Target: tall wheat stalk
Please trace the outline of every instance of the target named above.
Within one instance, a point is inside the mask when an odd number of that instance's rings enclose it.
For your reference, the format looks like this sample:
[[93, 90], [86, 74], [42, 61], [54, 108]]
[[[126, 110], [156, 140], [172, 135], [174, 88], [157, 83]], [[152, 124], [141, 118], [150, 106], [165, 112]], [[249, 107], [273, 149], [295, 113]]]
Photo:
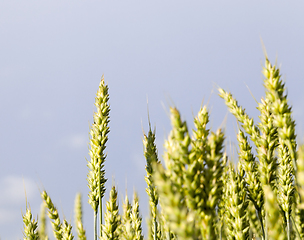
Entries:
[[102, 77], [96, 96], [95, 101], [95, 105], [97, 110], [94, 114], [93, 118], [94, 122], [91, 127], [90, 132], [90, 148], [89, 150], [90, 160], [87, 165], [89, 169], [88, 177], [87, 177], [89, 189], [90, 189], [89, 196], [89, 202], [94, 212], [94, 239], [97, 240], [98, 233], [97, 232], [97, 225], [98, 205], [99, 207], [99, 212], [100, 238], [102, 235], [102, 199], [104, 195], [105, 191], [105, 184], [106, 180], [105, 175], [104, 164], [106, 157], [105, 151], [106, 143], [108, 139], [109, 127], [109, 111], [110, 113], [109, 100], [108, 87], [104, 81], [104, 77]]

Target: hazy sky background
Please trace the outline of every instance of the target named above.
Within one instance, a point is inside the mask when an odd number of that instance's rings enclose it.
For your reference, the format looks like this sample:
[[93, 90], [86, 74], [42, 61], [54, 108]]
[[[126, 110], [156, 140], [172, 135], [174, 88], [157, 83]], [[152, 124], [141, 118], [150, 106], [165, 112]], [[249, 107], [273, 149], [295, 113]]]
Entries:
[[[39, 192], [45, 188], [58, 208], [61, 216], [73, 222], [73, 209], [75, 194], [80, 191], [83, 195], [84, 209], [84, 222], [88, 237], [92, 239], [93, 213], [87, 201], [88, 188], [86, 180], [88, 152], [89, 128], [95, 108], [94, 99], [102, 74], [109, 86], [111, 113], [110, 133], [107, 148], [106, 174], [108, 189], [114, 181], [118, 187], [120, 204], [127, 188], [131, 195], [135, 188], [139, 193], [141, 210], [145, 221], [148, 211], [148, 204], [145, 192], [145, 162], [142, 143], [143, 131], [148, 131], [147, 100], [152, 125], [156, 126], [157, 144], [161, 156], [163, 141], [171, 129], [168, 114], [169, 106], [175, 105], [192, 128], [192, 120], [202, 103], [207, 104], [211, 112], [210, 126], [214, 131], [222, 124], [227, 114], [227, 107], [217, 94], [217, 85], [231, 91], [251, 116], [257, 118], [256, 102], [250, 91], [258, 101], [264, 94], [261, 71], [264, 63], [264, 58], [260, 37], [265, 44], [270, 60], [274, 63], [276, 58], [287, 85], [290, 102], [293, 106], [299, 140], [304, 136], [303, 94], [304, 32], [303, 1], [245, 1], [241, 0], [205, 1], [156, 0], [150, 1], [129, 0], [119, 1], [61, 1], [57, 0], [33, 1], [1, 0], [0, 5], [0, 223], [0, 240], [22, 239], [22, 214], [26, 205], [24, 186], [27, 194], [27, 198], [35, 217], [39, 212], [41, 200]], [[233, 116], [229, 114], [225, 124], [229, 149], [234, 151], [236, 122]]]

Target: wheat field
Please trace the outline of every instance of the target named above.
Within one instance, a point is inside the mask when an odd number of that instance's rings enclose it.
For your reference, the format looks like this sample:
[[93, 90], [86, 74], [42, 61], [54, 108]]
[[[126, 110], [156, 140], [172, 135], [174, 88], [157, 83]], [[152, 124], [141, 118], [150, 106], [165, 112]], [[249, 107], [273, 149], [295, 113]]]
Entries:
[[[136, 191], [131, 198], [126, 195], [124, 202], [119, 204], [117, 199], [118, 189], [114, 184], [109, 191], [109, 196], [105, 196], [105, 186], [106, 182], [104, 164], [107, 158], [105, 151], [109, 132], [110, 111], [109, 100], [109, 87], [102, 78], [95, 99], [96, 110], [93, 116], [93, 123], [89, 130], [89, 159], [86, 164], [88, 169], [87, 179], [89, 190], [88, 202], [91, 206], [94, 219], [94, 239], [135, 239], [162, 240], [177, 239], [181, 240], [200, 239], [204, 240], [223, 239], [257, 239], [266, 240], [289, 239], [304, 239], [304, 147], [297, 144], [295, 129], [296, 124], [292, 115], [292, 107], [288, 102], [286, 86], [281, 77], [280, 69], [276, 65], [272, 65], [266, 56], [263, 70], [265, 95], [259, 102], [257, 107], [260, 113], [257, 124], [246, 112], [231, 93], [219, 88], [218, 93], [238, 122], [238, 154], [235, 159], [231, 159], [226, 152], [224, 129], [213, 130], [208, 127], [209, 111], [207, 106], [202, 106], [193, 120], [195, 128], [189, 131], [186, 121], [182, 119], [179, 110], [175, 107], [170, 107], [170, 117], [172, 128], [164, 144], [164, 155], [160, 159], [156, 146], [156, 130], [150, 123], [148, 132], [143, 136], [143, 161], [146, 161], [146, 189], [149, 199], [150, 216], [147, 225], [148, 233], [144, 236], [142, 228], [143, 222], [139, 206], [139, 201]], [[33, 217], [28, 203], [23, 217], [24, 239], [86, 239], [86, 231], [82, 221], [82, 202], [81, 194], [77, 194], [75, 200], [75, 216], [73, 224], [61, 216], [47, 191], [42, 191], [42, 207], [38, 220]], [[47, 223], [50, 219], [53, 236], [48, 236]], [[102, 209], [104, 200], [106, 208]]]

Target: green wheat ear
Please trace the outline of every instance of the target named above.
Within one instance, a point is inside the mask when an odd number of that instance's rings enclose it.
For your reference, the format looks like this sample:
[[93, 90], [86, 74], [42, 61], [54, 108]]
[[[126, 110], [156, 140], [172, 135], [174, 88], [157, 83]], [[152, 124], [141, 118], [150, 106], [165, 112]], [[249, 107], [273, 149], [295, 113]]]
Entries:
[[194, 212], [188, 210], [185, 201], [184, 197], [181, 192], [179, 188], [180, 187], [171, 177], [166, 174], [165, 170], [161, 164], [154, 164], [153, 168], [155, 169], [153, 176], [154, 181], [157, 187], [157, 189], [160, 199], [160, 203], [165, 220], [170, 230], [168, 232], [169, 236], [169, 240], [171, 235], [170, 232], [171, 231], [181, 240], [200, 239], [199, 228], [196, 227], [196, 222], [197, 220]]
[[75, 223], [77, 234], [79, 240], [86, 240], [86, 233], [83, 226], [82, 213], [82, 206], [81, 195], [79, 192], [76, 196], [75, 201], [74, 214], [75, 212]]
[[38, 227], [39, 239], [43, 240], [47, 240], [48, 238], [47, 233], [46, 216], [46, 206], [45, 202], [42, 202], [41, 205], [41, 207], [39, 219], [39, 223], [40, 223]]
[[263, 189], [264, 189], [265, 196], [268, 196], [265, 198], [266, 218], [267, 225], [268, 231], [268, 240], [285, 240], [287, 237], [286, 232], [284, 228], [284, 221], [275, 195], [270, 186], [264, 185]]
[[246, 184], [244, 178], [245, 173], [242, 169], [239, 173], [235, 168], [234, 170], [232, 165], [230, 165], [229, 170], [229, 176], [227, 180], [226, 192], [227, 196], [226, 203], [226, 208], [228, 231], [228, 239], [249, 239], [249, 222], [247, 214], [248, 204], [246, 188]]
[[27, 206], [26, 212], [23, 216], [24, 230], [24, 240], [37, 240], [39, 239], [39, 235], [37, 230], [38, 224], [36, 220], [32, 218], [32, 214], [30, 209]]
[[132, 222], [132, 226], [134, 230], [134, 240], [143, 240], [142, 227], [142, 218], [139, 211], [139, 201], [138, 196], [136, 192], [135, 191], [133, 197], [132, 210], [130, 214], [130, 218]]
[[104, 221], [105, 221], [104, 225], [102, 225], [103, 234], [101, 239], [106, 240], [116, 240], [120, 239], [120, 230], [121, 218], [119, 214], [119, 212], [117, 200], [117, 192], [115, 186], [113, 186], [110, 192], [110, 196], [108, 201], [106, 204], [106, 211], [104, 217]]
[[[109, 128], [109, 111], [110, 113], [109, 100], [108, 87], [104, 81], [104, 77], [102, 77], [96, 96], [95, 100], [95, 104], [97, 111], [95, 112], [93, 117], [94, 121], [90, 129], [90, 148], [89, 150], [90, 160], [87, 165], [89, 169], [89, 172], [87, 178], [88, 182], [88, 186], [90, 190], [89, 195], [89, 202], [94, 212], [94, 232], [95, 240], [97, 240], [97, 225], [98, 205], [99, 207], [99, 215], [100, 227], [102, 223], [102, 202], [101, 202], [105, 192], [105, 184], [107, 179], [105, 177], [104, 163], [106, 158], [105, 149], [108, 138]], [[100, 228], [100, 237], [102, 232]]]
[[130, 218], [131, 214], [132, 207], [130, 203], [127, 195], [126, 194], [125, 200], [123, 204], [123, 213], [121, 221], [121, 226], [120, 230], [121, 232], [120, 234], [123, 239], [128, 240], [132, 240], [134, 237], [134, 231], [132, 227], [131, 216]]
[[156, 188], [153, 181], [153, 164], [155, 163], [159, 163], [155, 141], [155, 129], [152, 133], [150, 122], [149, 125], [149, 130], [148, 135], [144, 134], [143, 145], [144, 143], [144, 155], [146, 159], [146, 169], [147, 175], [145, 178], [147, 185], [146, 191], [149, 197], [149, 205], [151, 217], [151, 224], [149, 228], [149, 232], [150, 232], [153, 240], [156, 240], [161, 238], [160, 224], [157, 220], [159, 214], [157, 209], [158, 203], [158, 196], [156, 190]]
[[296, 202], [297, 203], [295, 211], [295, 224], [300, 236], [299, 239], [303, 239], [304, 237], [304, 145], [301, 145], [299, 148], [297, 156], [298, 156], [297, 163], [297, 169], [296, 180], [297, 184], [296, 186], [297, 194], [295, 194]]
[[63, 239], [61, 223], [59, 216], [58, 211], [54, 205], [51, 199], [47, 193], [45, 192], [47, 191], [43, 191], [41, 195], [48, 209], [48, 215], [51, 220], [51, 222], [55, 238], [59, 240]]
[[172, 128], [167, 141], [165, 141], [164, 148], [165, 146], [164, 159], [167, 170], [167, 174], [169, 174], [171, 179], [178, 185], [179, 185], [178, 189], [183, 192], [184, 179], [184, 175], [186, 166], [189, 162], [189, 155], [190, 151], [189, 149], [191, 141], [189, 134], [187, 125], [186, 121], [182, 121], [179, 111], [175, 108], [170, 108], [170, 116]]
[[65, 219], [62, 225], [61, 224], [62, 232], [62, 240], [73, 240], [74, 238], [72, 232], [72, 227]]

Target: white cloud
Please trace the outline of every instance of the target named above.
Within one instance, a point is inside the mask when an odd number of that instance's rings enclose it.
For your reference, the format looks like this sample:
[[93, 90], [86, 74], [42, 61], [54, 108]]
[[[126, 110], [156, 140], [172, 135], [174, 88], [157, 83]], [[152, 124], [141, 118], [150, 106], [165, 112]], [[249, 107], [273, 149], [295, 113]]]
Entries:
[[10, 205], [22, 203], [25, 203], [26, 196], [28, 201], [32, 199], [38, 190], [36, 183], [32, 180], [28, 178], [11, 175], [7, 175], [9, 176], [6, 176], [0, 180], [0, 187], [1, 191], [0, 200], [1, 207], [3, 205]]
[[67, 137], [62, 140], [62, 144], [65, 146], [67, 146], [73, 149], [77, 149], [79, 148], [86, 147], [88, 143], [88, 136], [83, 134], [75, 134]]

